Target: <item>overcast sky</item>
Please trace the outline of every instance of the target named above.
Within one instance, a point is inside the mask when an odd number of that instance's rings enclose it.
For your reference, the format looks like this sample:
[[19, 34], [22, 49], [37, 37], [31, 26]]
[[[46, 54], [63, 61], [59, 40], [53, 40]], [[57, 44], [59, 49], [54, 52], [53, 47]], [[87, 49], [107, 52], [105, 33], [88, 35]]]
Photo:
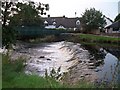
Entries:
[[61, 16], [65, 15], [67, 17], [75, 17], [75, 12], [77, 13], [76, 16], [76, 17], [80, 17], [81, 15], [85, 10], [86, 8], [90, 9], [88, 8], [93, 7], [97, 10], [99, 10], [105, 15], [113, 20], [114, 20], [114, 19], [118, 13], [118, 1], [120, 1], [120, 0], [33, 0], [35, 1], [47, 4], [48, 3], [50, 7], [50, 9], [47, 13], [47, 16], [49, 13], [51, 17]]

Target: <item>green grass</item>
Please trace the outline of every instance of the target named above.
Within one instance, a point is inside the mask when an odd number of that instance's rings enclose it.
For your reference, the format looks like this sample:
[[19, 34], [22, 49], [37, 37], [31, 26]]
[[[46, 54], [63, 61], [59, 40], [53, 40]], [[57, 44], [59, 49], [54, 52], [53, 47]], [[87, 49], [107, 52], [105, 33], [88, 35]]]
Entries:
[[4, 87], [7, 88], [58, 88], [62, 86], [57, 82], [54, 80], [49, 78], [49, 79], [44, 78], [40, 77], [39, 77], [36, 75], [26, 75], [23, 73], [24, 74], [20, 73], [19, 75], [15, 74], [18, 75], [12, 79], [12, 80], [8, 82], [9, 81], [4, 82], [3, 80], [3, 89]]
[[120, 45], [120, 38], [116, 37], [106, 36], [95, 35], [91, 34], [86, 34], [78, 33], [76, 34], [69, 34], [64, 36], [63, 38], [67, 41], [76, 42], [74, 43], [78, 42], [76, 43], [81, 43], [94, 44], [102, 44], [100, 45], [104, 44], [105, 45], [110, 44], [110, 46], [113, 45], [111, 46], [116, 46]]
[[2, 62], [3, 60], [2, 65], [3, 63], [2, 67], [3, 65], [2, 70], [3, 68], [2, 77], [3, 75], [2, 80], [2, 87], [5, 88], [56, 88], [63, 87], [62, 85], [53, 79], [51, 78], [46, 78], [48, 79], [41, 77], [40, 77], [36, 75], [27, 75], [24, 73], [23, 72], [24, 67], [22, 63], [23, 63], [24, 60], [20, 59], [14, 62], [10, 62], [9, 57], [10, 56], [3, 55]]
[[79, 34], [79, 38], [82, 40], [89, 42], [93, 42], [102, 43], [113, 43], [118, 44], [119, 41], [120, 43], [120, 38], [112, 37], [101, 36], [89, 34]]

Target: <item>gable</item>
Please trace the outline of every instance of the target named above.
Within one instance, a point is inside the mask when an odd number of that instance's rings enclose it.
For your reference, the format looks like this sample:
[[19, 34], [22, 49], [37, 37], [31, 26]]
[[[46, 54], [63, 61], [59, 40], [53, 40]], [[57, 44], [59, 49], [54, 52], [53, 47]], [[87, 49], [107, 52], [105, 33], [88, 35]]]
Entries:
[[57, 27], [60, 29], [67, 29], [63, 26], [61, 25]]

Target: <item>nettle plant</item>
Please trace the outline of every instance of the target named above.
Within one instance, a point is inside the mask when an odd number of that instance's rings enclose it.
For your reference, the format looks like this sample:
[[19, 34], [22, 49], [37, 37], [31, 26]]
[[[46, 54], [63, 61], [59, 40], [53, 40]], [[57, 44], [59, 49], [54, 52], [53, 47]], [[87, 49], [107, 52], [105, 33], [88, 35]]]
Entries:
[[50, 72], [50, 76], [48, 75], [47, 70], [46, 68], [45, 72], [45, 76], [46, 78], [49, 77], [50, 77], [56, 80], [60, 80], [62, 75], [61, 70], [61, 65], [56, 71], [53, 67], [52, 70]]

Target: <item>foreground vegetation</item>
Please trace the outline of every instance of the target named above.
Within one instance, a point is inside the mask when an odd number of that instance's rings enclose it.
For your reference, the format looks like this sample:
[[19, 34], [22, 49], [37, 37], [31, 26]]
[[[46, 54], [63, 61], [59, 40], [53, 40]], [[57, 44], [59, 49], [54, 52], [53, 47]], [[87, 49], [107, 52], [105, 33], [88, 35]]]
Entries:
[[82, 82], [77, 85], [75, 85], [71, 86], [66, 84], [62, 84], [59, 82], [58, 82], [54, 79], [50, 77], [45, 77], [47, 78], [40, 77], [36, 75], [27, 75], [23, 72], [24, 70], [24, 64], [23, 66], [24, 59], [20, 58], [17, 60], [13, 62], [11, 62], [9, 56], [7, 55], [2, 55], [2, 72], [3, 70], [2, 74], [3, 78], [2, 76], [2, 88], [77, 88], [75, 87], [80, 88], [92, 88], [96, 87], [92, 84], [84, 82], [84, 83]]
[[2, 60], [3, 60], [2, 65], [3, 63], [2, 67], [3, 65], [2, 70], [3, 68], [2, 77], [3, 75], [2, 82], [2, 87], [5, 88], [57, 88], [62, 87], [62, 85], [53, 79], [51, 78], [46, 78], [48, 79], [40, 77], [36, 75], [26, 75], [24, 72], [23, 73], [24, 69], [23, 63], [24, 59], [20, 58], [17, 60], [13, 62], [10, 62], [9, 56], [5, 55], [3, 55]]

